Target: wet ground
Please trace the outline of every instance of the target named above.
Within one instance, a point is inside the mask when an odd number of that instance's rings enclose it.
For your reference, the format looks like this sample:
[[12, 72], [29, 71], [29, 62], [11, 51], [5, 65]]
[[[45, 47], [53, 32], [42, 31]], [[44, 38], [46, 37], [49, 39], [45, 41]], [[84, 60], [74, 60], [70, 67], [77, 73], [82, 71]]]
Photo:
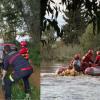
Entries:
[[[70, 76], [56, 76], [54, 73], [57, 68], [61, 66], [62, 65], [57, 64], [50, 67], [50, 65], [48, 68], [42, 67], [41, 76], [41, 100], [100, 100], [100, 79], [99, 75], [98, 77], [86, 76], [85, 75], [79, 76], [74, 76], [76, 77]], [[49, 68], [49, 72], [48, 70]]]

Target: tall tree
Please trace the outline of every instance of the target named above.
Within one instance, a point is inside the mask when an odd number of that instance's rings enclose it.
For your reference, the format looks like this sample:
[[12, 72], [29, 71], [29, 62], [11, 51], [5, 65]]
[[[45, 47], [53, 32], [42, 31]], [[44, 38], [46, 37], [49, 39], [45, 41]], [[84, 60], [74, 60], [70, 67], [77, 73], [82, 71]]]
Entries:
[[22, 27], [26, 25], [27, 26], [27, 30], [31, 35], [34, 38], [32, 39], [34, 43], [38, 42], [39, 44], [40, 38], [40, 1], [38, 0], [39, 1], [35, 0], [1, 0], [0, 2], [3, 6], [4, 8], [4, 12], [2, 8], [3, 13], [2, 11], [3, 18], [5, 18], [8, 25], [9, 29], [10, 32], [9, 33], [13, 32], [17, 31], [15, 30], [19, 28], [20, 25], [20, 28], [24, 28]]
[[0, 3], [1, 7], [0, 5], [1, 12], [0, 17], [1, 20], [0, 21], [2, 24], [1, 26], [3, 26], [1, 29], [2, 33], [6, 33], [4, 34], [8, 36], [7, 37], [10, 41], [10, 39], [14, 39], [15, 37], [16, 29], [20, 26], [22, 25], [20, 25], [22, 22], [22, 17], [21, 19], [20, 14], [13, 3], [13, 1], [12, 0], [8, 1], [10, 0], [4, 0], [0, 1]]
[[21, 12], [22, 16], [23, 17], [25, 22], [27, 26], [29, 31], [31, 34], [33, 38], [33, 42], [35, 43], [40, 41], [40, 1], [38, 0], [13, 0], [15, 4], [15, 5], [20, 12]]
[[67, 10], [63, 13], [65, 13], [65, 17], [64, 18], [67, 24], [63, 26], [65, 27], [62, 29], [64, 30], [63, 39], [65, 42], [65, 43], [69, 44], [67, 43], [79, 43], [79, 38], [85, 31], [85, 29], [88, 23], [88, 19], [89, 21], [88, 17], [85, 16], [86, 14], [85, 15], [86, 11], [87, 10], [83, 9], [84, 5], [83, 5], [78, 9], [76, 9], [73, 13], [73, 10], [69, 10], [71, 11]]

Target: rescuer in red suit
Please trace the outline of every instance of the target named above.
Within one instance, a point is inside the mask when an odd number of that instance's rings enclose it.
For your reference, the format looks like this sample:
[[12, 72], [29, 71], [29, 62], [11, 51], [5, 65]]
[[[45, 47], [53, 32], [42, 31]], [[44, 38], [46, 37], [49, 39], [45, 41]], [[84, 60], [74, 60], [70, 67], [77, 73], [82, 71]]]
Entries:
[[94, 63], [92, 59], [93, 59], [93, 50], [89, 50], [85, 55], [85, 56], [82, 57], [81, 68], [82, 71], [84, 72], [87, 67], [91, 67], [93, 63]]
[[98, 66], [100, 66], [100, 51], [97, 51], [96, 55], [97, 54], [95, 61], [95, 64]]

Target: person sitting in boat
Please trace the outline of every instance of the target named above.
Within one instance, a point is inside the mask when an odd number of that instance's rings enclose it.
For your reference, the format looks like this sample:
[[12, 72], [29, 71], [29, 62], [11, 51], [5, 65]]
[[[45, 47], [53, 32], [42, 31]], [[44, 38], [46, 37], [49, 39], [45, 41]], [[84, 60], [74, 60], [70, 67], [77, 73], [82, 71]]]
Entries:
[[97, 51], [96, 53], [97, 55], [95, 61], [96, 66], [100, 66], [100, 51]]
[[76, 54], [74, 57], [74, 58], [72, 63], [76, 71], [79, 72], [81, 71], [81, 61], [80, 54]]
[[82, 71], [84, 72], [87, 67], [91, 67], [93, 63], [94, 63], [92, 59], [93, 59], [93, 50], [92, 49], [88, 51], [85, 55], [85, 56], [82, 57], [81, 68]]
[[100, 51], [97, 51], [96, 54], [97, 54], [94, 64], [93, 63], [92, 67], [90, 67], [86, 68], [85, 73], [86, 74], [96, 76], [100, 76]]

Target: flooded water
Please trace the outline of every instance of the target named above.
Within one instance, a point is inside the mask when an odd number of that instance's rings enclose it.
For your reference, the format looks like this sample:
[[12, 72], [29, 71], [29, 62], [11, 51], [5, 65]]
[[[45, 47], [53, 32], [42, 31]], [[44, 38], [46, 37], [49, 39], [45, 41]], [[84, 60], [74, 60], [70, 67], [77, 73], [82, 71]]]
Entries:
[[56, 76], [54, 73], [57, 68], [61, 66], [61, 64], [54, 64], [54, 65], [50, 67], [50, 66], [46, 68], [44, 67], [42, 67], [41, 76], [41, 100], [100, 100], [100, 77], [98, 76], [99, 77], [85, 76], [86, 75], [78, 76]]

